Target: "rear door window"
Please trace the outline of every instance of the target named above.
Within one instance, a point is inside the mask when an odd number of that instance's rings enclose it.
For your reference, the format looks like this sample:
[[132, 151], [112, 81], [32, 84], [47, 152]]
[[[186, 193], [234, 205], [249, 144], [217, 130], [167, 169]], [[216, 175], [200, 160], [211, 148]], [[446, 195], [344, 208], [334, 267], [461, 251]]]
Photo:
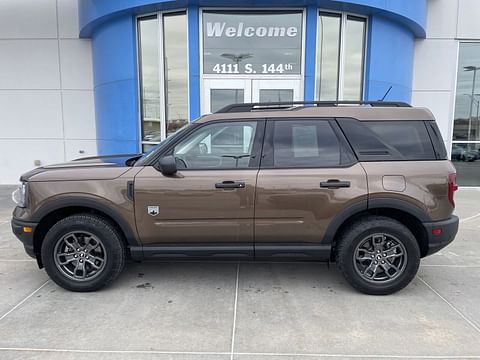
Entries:
[[279, 120], [274, 122], [273, 137], [273, 166], [278, 168], [293, 167], [323, 167], [338, 166], [340, 163], [340, 158], [341, 154], [339, 141], [329, 122], [325, 120]]

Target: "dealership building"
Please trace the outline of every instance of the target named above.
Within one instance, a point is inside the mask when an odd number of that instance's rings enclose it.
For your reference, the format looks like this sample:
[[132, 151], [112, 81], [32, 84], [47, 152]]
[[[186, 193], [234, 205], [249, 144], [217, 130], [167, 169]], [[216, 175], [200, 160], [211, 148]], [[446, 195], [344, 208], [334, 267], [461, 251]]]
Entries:
[[401, 101], [430, 108], [436, 117], [448, 150], [458, 170], [460, 185], [480, 186], [480, 65], [480, 1], [476, 0], [277, 0], [204, 0], [188, 1], [114, 0], [3, 0], [0, 6], [0, 184], [16, 183], [20, 174], [36, 166], [97, 154], [134, 153], [145, 151], [202, 114], [213, 112], [228, 104], [238, 102], [369, 100]]

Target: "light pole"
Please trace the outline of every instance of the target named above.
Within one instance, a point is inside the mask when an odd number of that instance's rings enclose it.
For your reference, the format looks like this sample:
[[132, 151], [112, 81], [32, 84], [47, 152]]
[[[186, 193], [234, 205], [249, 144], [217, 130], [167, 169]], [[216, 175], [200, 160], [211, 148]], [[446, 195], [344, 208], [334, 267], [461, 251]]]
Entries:
[[477, 69], [479, 71], [480, 67], [472, 66], [465, 66], [463, 71], [473, 71], [473, 78], [472, 87], [471, 98], [469, 116], [468, 131], [467, 140], [470, 141], [471, 124], [472, 120], [473, 105], [475, 93], [476, 77]]

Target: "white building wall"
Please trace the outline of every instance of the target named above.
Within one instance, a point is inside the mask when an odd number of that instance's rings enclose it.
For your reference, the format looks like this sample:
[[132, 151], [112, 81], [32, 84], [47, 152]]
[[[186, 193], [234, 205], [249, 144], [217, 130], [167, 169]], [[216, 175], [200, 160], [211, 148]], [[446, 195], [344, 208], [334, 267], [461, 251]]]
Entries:
[[428, 5], [427, 38], [416, 40], [414, 66], [412, 104], [416, 106], [425, 106], [431, 109], [436, 118], [445, 141], [450, 154], [454, 120], [456, 82], [459, 44], [461, 40], [480, 40], [480, 29], [478, 22], [480, 11], [480, 0], [429, 0]]
[[0, 184], [8, 184], [17, 183], [21, 174], [35, 167], [38, 162], [43, 165], [96, 154], [96, 141], [91, 50], [91, 41], [78, 38], [78, 15], [77, 0], [0, 0]]

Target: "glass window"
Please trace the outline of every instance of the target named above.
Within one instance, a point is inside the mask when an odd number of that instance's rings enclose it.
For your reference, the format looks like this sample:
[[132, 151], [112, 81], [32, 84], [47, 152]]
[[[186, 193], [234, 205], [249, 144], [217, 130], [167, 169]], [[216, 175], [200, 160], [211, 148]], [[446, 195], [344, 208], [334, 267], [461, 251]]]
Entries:
[[365, 55], [366, 19], [349, 15], [320, 12], [318, 22], [317, 47], [317, 74], [316, 78], [318, 99], [323, 101], [336, 100], [362, 100], [363, 96], [364, 60]]
[[210, 92], [211, 112], [213, 113], [228, 105], [233, 104], [244, 103], [244, 89], [211, 89]]
[[139, 53], [141, 80], [141, 106], [142, 128], [143, 132], [142, 136], [142, 140], [151, 142], [153, 137], [160, 136], [161, 117], [160, 113], [160, 97], [158, 43], [158, 21], [156, 16], [142, 19], [138, 22], [139, 40]]
[[421, 121], [370, 121], [364, 123], [367, 127], [375, 133], [384, 143], [398, 151], [402, 158], [410, 160], [421, 159], [429, 160], [436, 159], [431, 141], [424, 123]]
[[346, 21], [345, 36], [344, 68], [343, 81], [343, 100], [361, 100], [363, 91], [363, 69], [365, 42], [365, 34], [366, 20], [364, 19], [351, 16], [348, 16]]
[[300, 74], [302, 61], [301, 55], [302, 43], [302, 11], [261, 12], [243, 11], [229, 11], [215, 12], [209, 11], [203, 13], [203, 74], [258, 74], [271, 75]]
[[260, 89], [259, 92], [259, 101], [262, 102], [289, 102], [293, 101], [294, 97], [294, 93], [293, 89]]
[[340, 56], [340, 38], [341, 18], [340, 14], [330, 14], [320, 13], [318, 26], [317, 71], [317, 84], [319, 100], [338, 100], [338, 95], [339, 58]]
[[[138, 19], [139, 56], [142, 128], [143, 149], [147, 150], [152, 145], [157, 143], [188, 123], [188, 74], [187, 33], [187, 22], [186, 13], [170, 13], [159, 16], [151, 16]], [[162, 43], [164, 48], [159, 48]], [[162, 34], [160, 39], [158, 34]]]
[[459, 50], [455, 111], [452, 149], [451, 158], [455, 163], [457, 171], [457, 182], [463, 186], [480, 186], [480, 76], [480, 43], [476, 42], [461, 42]]
[[166, 135], [168, 136], [176, 131], [188, 123], [188, 74], [187, 33], [187, 18], [185, 13], [177, 13], [173, 14], [164, 14], [163, 19], [164, 55], [164, 73], [166, 114]]
[[250, 163], [257, 123], [253, 121], [251, 122], [231, 122], [212, 124], [202, 127], [175, 146], [173, 153], [177, 161], [178, 168], [187, 169], [219, 169], [248, 168]]
[[338, 166], [340, 163], [340, 146], [337, 138], [329, 123], [322, 120], [290, 120], [288, 121], [276, 121], [274, 126], [273, 143], [273, 162], [275, 167], [319, 167]]
[[338, 121], [360, 161], [402, 160], [437, 160], [429, 134], [423, 121], [361, 121], [350, 119], [343, 119]]

